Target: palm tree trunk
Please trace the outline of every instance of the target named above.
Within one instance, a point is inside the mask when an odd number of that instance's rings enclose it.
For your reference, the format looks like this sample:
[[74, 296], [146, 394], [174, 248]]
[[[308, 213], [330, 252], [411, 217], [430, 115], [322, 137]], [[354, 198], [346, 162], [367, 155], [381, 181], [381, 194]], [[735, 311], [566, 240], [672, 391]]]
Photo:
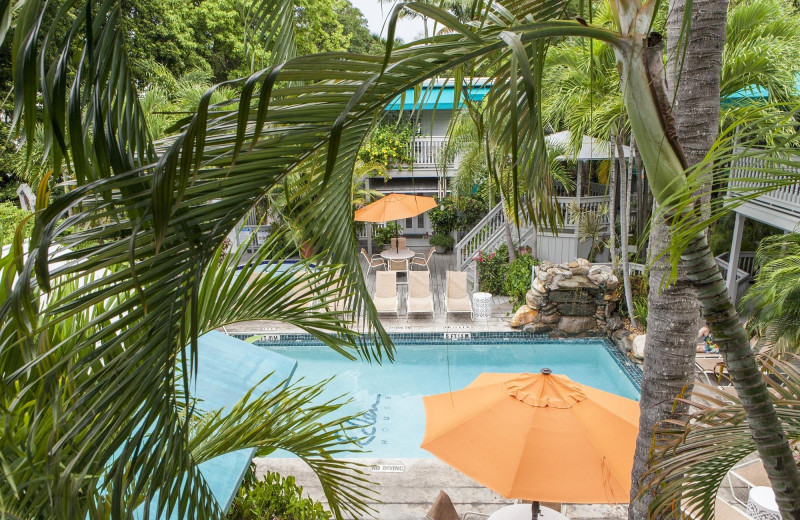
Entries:
[[609, 203], [609, 247], [610, 259], [615, 270], [617, 265], [616, 234], [616, 209], [617, 203], [616, 198], [618, 171], [619, 166], [615, 158], [615, 151], [612, 143], [616, 140], [613, 134], [610, 136], [611, 158], [611, 167], [609, 171], [609, 187], [608, 189], [610, 198]]
[[[655, 425], [664, 420], [674, 418], [687, 411], [686, 405], [673, 407], [673, 401], [694, 379], [694, 361], [699, 314], [699, 305], [693, 284], [688, 280], [686, 267], [680, 262], [676, 282], [660, 291], [672, 268], [666, 255], [654, 264], [650, 272], [648, 306], [648, 329], [643, 370], [640, 426], [634, 462], [629, 518], [645, 520], [651, 496], [645, 495], [639, 500], [633, 500], [640, 488], [638, 481], [647, 469]], [[686, 10], [686, 0], [670, 0], [668, 20], [668, 72], [667, 85], [674, 90], [680, 76], [680, 85], [665, 98], [674, 101], [672, 112], [680, 145], [684, 149], [685, 162], [691, 165], [701, 160], [716, 138], [719, 121], [719, 90], [721, 71], [721, 57], [725, 39], [727, 0], [694, 0], [689, 34], [681, 34], [683, 15]], [[652, 222], [648, 258], [654, 258], [669, 247], [670, 231], [665, 221]], [[704, 109], [694, 108], [696, 103]]]
[[723, 357], [747, 417], [748, 424], [774, 491], [783, 519], [800, 519], [800, 471], [794, 459], [768, 390], [750, 347], [749, 339], [729, 295], [726, 285], [706, 239], [704, 235], [696, 237], [681, 257], [687, 268], [689, 280], [695, 285], [704, 316]]
[[[677, 281], [661, 289], [663, 282], [670, 276], [669, 258], [661, 257], [651, 267], [649, 281], [647, 332], [641, 389], [639, 431], [637, 439], [632, 476], [631, 500], [629, 520], [645, 520], [649, 518], [648, 508], [652, 498], [649, 494], [635, 499], [639, 492], [641, 476], [647, 471], [654, 430], [657, 424], [666, 419], [677, 418], [688, 410], [686, 406], [673, 407], [674, 400], [693, 379], [697, 324], [699, 316], [699, 307], [693, 286], [687, 280], [684, 266], [680, 266]], [[654, 259], [670, 245], [670, 229], [664, 222], [653, 222], [649, 241], [649, 260]]]
[[639, 328], [633, 312], [633, 302], [630, 275], [629, 257], [628, 253], [629, 231], [630, 199], [630, 188], [628, 182], [630, 173], [627, 162], [625, 158], [622, 137], [620, 133], [616, 137], [616, 144], [617, 154], [620, 159], [621, 170], [620, 181], [620, 203], [621, 247], [622, 269], [623, 284], [626, 303], [631, 323], [634, 328]]

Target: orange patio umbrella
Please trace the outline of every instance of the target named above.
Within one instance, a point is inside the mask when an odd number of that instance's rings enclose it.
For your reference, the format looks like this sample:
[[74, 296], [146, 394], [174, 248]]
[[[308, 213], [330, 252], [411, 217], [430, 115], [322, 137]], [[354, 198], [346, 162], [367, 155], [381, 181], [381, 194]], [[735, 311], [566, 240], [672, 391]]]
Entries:
[[437, 206], [436, 200], [431, 197], [392, 193], [362, 208], [355, 211], [355, 220], [365, 222], [382, 222], [393, 221], [413, 217], [432, 209]]
[[631, 472], [638, 428], [639, 404], [635, 401], [573, 382], [565, 376], [551, 374], [548, 368], [540, 374], [510, 374], [484, 373], [462, 390], [423, 398], [426, 414], [426, 431], [422, 447], [446, 463], [505, 497], [534, 501], [534, 510], [538, 510], [538, 501], [577, 503], [628, 503], [631, 484]]

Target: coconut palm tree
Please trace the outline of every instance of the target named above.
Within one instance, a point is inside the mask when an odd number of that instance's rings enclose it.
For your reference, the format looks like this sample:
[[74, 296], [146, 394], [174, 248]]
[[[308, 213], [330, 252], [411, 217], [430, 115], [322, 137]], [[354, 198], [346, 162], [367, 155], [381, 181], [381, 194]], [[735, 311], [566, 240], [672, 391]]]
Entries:
[[[219, 245], [242, 216], [274, 186], [312, 161], [324, 166], [324, 175], [307, 178], [315, 202], [297, 216], [318, 252], [319, 265], [332, 264], [348, 291], [346, 299], [366, 336], [354, 340], [363, 358], [390, 359], [392, 349], [369, 301], [358, 263], [352, 227], [352, 173], [358, 149], [377, 112], [410, 87], [460, 65], [492, 63], [495, 75], [487, 103], [489, 130], [499, 143], [500, 156], [510, 158], [511, 202], [520, 204], [520, 185], [535, 193], [540, 223], [556, 227], [559, 217], [546, 160], [541, 102], [542, 73], [548, 38], [587, 36], [614, 46], [626, 110], [655, 197], [665, 215], [681, 225], [672, 258], [682, 256], [731, 373], [785, 518], [800, 516], [800, 479], [780, 422], [702, 231], [708, 220], [694, 210], [692, 190], [708, 167], [722, 168], [740, 156], [763, 157], [768, 173], [792, 159], [793, 136], [768, 150], [733, 151], [731, 134], [698, 166], [688, 169], [670, 130], [658, 34], [647, 35], [655, 3], [632, 0], [613, 0], [616, 30], [556, 19], [566, 10], [566, 0], [474, 2], [469, 18], [482, 21], [467, 26], [439, 8], [413, 3], [396, 7], [425, 13], [451, 29], [422, 45], [390, 46], [384, 58], [351, 54], [328, 54], [295, 58], [226, 85], [240, 90], [236, 107], [209, 104], [213, 90], [203, 96], [195, 114], [183, 120], [181, 132], [165, 142], [152, 143], [127, 68], [117, 23], [119, 4], [74, 1], [56, 6], [37, 0], [1, 4], [0, 21], [7, 22], [16, 7], [13, 52], [22, 59], [14, 63], [16, 120], [30, 122], [43, 110], [56, 174], [68, 163], [74, 170], [78, 187], [50, 202], [43, 192], [27, 258], [17, 254], [6, 267], [0, 311], [0, 366], [3, 413], [30, 414], [38, 462], [50, 470], [35, 483], [59, 497], [88, 497], [58, 503], [44, 515], [70, 518], [87, 517], [101, 483], [114, 508], [112, 516], [123, 516], [125, 499], [132, 495], [158, 496], [159, 513], [181, 504], [197, 516], [213, 515], [213, 502], [194, 462], [185, 433], [188, 414], [171, 388], [191, 377], [192, 366], [178, 373], [178, 360], [197, 351], [199, 284]], [[57, 350], [39, 341], [40, 331], [122, 293], [134, 295], [126, 304], [109, 307], [95, 333]], [[58, 280], [90, 275], [110, 267], [113, 273], [50, 301], [45, 319], [38, 320], [39, 290], [51, 293]], [[67, 17], [73, 28], [61, 38], [41, 25], [44, 14]], [[783, 170], [746, 197], [795, 181]], [[63, 406], [52, 389], [74, 384], [81, 397]], [[26, 464], [17, 452], [4, 456], [2, 469]], [[262, 0], [265, 16], [284, 6], [279, 0]], [[72, 248], [58, 259], [47, 256], [54, 243]], [[184, 476], [187, 484], [175, 490], [163, 475]], [[756, 131], [745, 128], [739, 142], [756, 142]], [[3, 498], [9, 504], [15, 497], [11, 488]], [[40, 85], [44, 102], [37, 106]], [[40, 514], [34, 506], [25, 515]]]

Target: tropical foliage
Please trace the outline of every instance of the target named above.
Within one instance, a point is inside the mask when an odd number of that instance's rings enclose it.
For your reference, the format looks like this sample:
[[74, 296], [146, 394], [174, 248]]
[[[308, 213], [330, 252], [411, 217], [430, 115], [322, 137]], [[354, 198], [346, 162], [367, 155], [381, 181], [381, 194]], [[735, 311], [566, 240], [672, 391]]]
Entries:
[[247, 474], [241, 487], [226, 517], [227, 520], [328, 520], [332, 517], [324, 508], [322, 504], [307, 497], [303, 497], [303, 488], [297, 485], [293, 476], [284, 477], [275, 472], [267, 472], [261, 480], [256, 479], [255, 469], [251, 464], [251, 469]]
[[800, 232], [766, 238], [762, 240], [757, 253], [757, 262], [760, 268], [755, 282], [745, 294], [739, 306], [751, 310], [748, 325], [751, 331], [757, 333], [763, 341], [765, 346], [772, 346], [775, 351], [792, 351], [797, 352], [800, 347], [800, 279]]
[[[481, 21], [467, 26], [443, 10], [418, 3], [397, 6], [391, 20], [405, 7], [441, 22], [450, 32], [394, 49], [392, 22], [384, 58], [344, 53], [296, 57], [285, 17], [293, 15], [292, 2], [260, 0], [248, 21], [278, 64], [226, 85], [237, 90], [236, 103], [212, 105], [208, 91], [171, 140], [152, 142], [124, 49], [118, 2], [67, 2], [75, 17], [39, 0], [0, 3], [0, 28], [5, 28], [16, 8], [13, 55], [31, 58], [15, 63], [15, 117], [31, 143], [37, 117], [42, 117], [55, 179], [70, 167], [78, 186], [50, 202], [42, 195], [28, 252], [17, 239], [14, 254], [4, 259], [3, 305], [0, 309], [0, 396], [4, 417], [27, 428], [3, 455], [2, 505], [20, 516], [83, 518], [107, 506], [112, 517], [121, 517], [143, 499], [152, 497], [159, 513], [179, 507], [193, 517], [211, 517], [220, 513], [196, 465], [200, 457], [185, 425], [195, 423], [218, 426], [226, 442], [202, 443], [202, 455], [251, 443], [262, 449], [269, 442], [245, 405], [239, 423], [224, 422], [230, 415], [199, 416], [181, 389], [193, 375], [192, 360], [204, 321], [201, 303], [226, 292], [203, 293], [201, 283], [227, 234], [253, 205], [294, 172], [323, 171], [310, 177], [303, 196], [309, 202], [295, 217], [316, 249], [315, 268], [282, 288], [277, 271], [249, 293], [258, 304], [281, 309], [281, 318], [305, 328], [342, 352], [377, 360], [391, 358], [392, 350], [368, 297], [358, 262], [352, 227], [352, 177], [358, 149], [369, 131], [376, 112], [407, 89], [449, 69], [460, 85], [467, 63], [491, 63], [495, 78], [486, 102], [486, 133], [498, 142], [496, 154], [507, 167], [507, 199], [514, 209], [525, 203], [539, 226], [558, 227], [560, 216], [544, 142], [541, 91], [548, 37], [585, 36], [613, 44], [621, 72], [623, 100], [656, 198], [680, 231], [672, 258], [683, 257], [742, 401], [747, 418], [786, 517], [800, 509], [800, 479], [780, 422], [702, 231], [709, 221], [695, 211], [691, 194], [705, 167], [724, 175], [732, 160], [747, 155], [765, 160], [759, 187], [742, 193], [742, 199], [797, 181], [779, 165], [793, 163], [791, 135], [768, 150], [745, 146], [758, 141], [756, 130], [745, 125], [736, 143], [746, 150], [736, 153], [730, 131], [702, 165], [687, 172], [680, 148], [669, 138], [660, 72], [660, 38], [642, 33], [651, 23], [654, 3], [614, 0], [616, 31], [575, 21], [554, 21], [567, 10], [565, 0], [473, 2], [467, 18]], [[364, 511], [362, 475], [318, 450], [335, 451], [336, 433], [300, 425], [278, 435], [312, 452], [334, 516]], [[347, 303], [348, 312], [327, 311], [309, 295], [308, 286]], [[90, 312], [89, 322], [66, 338], [50, 338], [66, 320]], [[60, 17], [71, 29], [62, 37], [42, 23], [44, 15]], [[218, 321], [240, 318], [224, 307], [229, 301], [219, 302]], [[364, 337], [341, 325], [357, 317]], [[770, 124], [796, 125], [792, 113]], [[67, 247], [52, 257], [51, 246]], [[177, 474], [185, 485], [171, 486]], [[292, 291], [292, 303], [279, 300]]]
[[360, 159], [365, 162], [375, 162], [383, 165], [387, 168], [394, 167], [402, 167], [402, 165], [409, 165], [413, 163], [413, 157], [411, 153], [411, 144], [414, 133], [411, 124], [406, 122], [399, 122], [394, 124], [388, 123], [381, 123], [376, 126], [360, 149], [359, 154]]
[[[657, 432], [663, 443], [654, 447], [649, 486], [658, 491], [651, 512], [655, 516], [673, 514], [679, 500], [684, 511], [693, 511], [694, 518], [715, 519], [714, 501], [707, 498], [715, 496], [726, 474], [745, 457], [755, 451], [756, 447], [750, 431], [741, 398], [719, 388], [696, 384], [693, 390], [681, 399], [692, 406], [692, 413], [679, 420], [663, 422]], [[774, 405], [788, 438], [795, 444], [800, 439], [800, 415], [797, 404], [800, 399], [800, 373], [797, 355], [784, 355], [776, 357], [758, 357], [764, 383], [769, 387]], [[793, 458], [790, 463], [797, 466]]]
[[33, 218], [31, 213], [20, 208], [9, 202], [0, 202], [0, 245], [6, 245], [11, 243], [18, 228], [24, 222], [24, 226], [19, 235], [23, 238], [29, 238], [33, 227]]
[[527, 293], [530, 289], [532, 280], [533, 267], [539, 263], [530, 252], [523, 253], [521, 252], [509, 266], [504, 285], [504, 294], [508, 295], [511, 299], [512, 307], [515, 310], [525, 303]]

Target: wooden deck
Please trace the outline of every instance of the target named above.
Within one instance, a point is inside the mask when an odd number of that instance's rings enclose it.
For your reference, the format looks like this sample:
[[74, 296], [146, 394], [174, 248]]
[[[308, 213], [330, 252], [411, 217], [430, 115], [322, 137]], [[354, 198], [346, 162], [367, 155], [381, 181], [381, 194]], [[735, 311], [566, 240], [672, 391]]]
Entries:
[[[431, 284], [431, 291], [434, 303], [435, 316], [443, 318], [445, 314], [444, 299], [446, 291], [446, 271], [456, 271], [456, 257], [454, 253], [434, 254], [429, 264], [429, 268]], [[406, 317], [406, 301], [408, 293], [407, 276], [399, 272], [397, 276], [398, 280], [398, 298], [400, 302], [400, 317]], [[360, 259], [366, 282], [371, 296], [374, 296], [376, 279], [375, 270], [369, 271], [366, 261], [361, 254]], [[507, 297], [497, 295], [493, 300], [493, 315], [504, 314], [510, 310]], [[428, 251], [428, 247], [421, 248], [410, 247], [416, 252], [424, 254]], [[470, 295], [474, 292], [471, 282], [468, 286], [468, 291]], [[423, 270], [423, 267], [415, 266], [413, 270]]]

